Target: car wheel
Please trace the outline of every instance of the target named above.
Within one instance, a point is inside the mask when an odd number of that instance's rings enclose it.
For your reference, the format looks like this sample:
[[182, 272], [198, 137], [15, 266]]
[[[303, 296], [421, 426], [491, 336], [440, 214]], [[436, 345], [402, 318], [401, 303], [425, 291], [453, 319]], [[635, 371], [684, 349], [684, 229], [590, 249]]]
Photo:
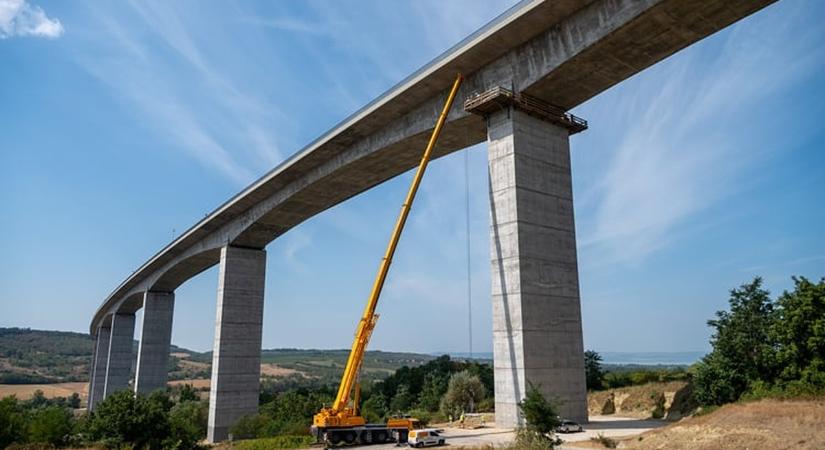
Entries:
[[425, 445], [421, 442], [420, 442], [416, 444], [416, 448], [421, 448]]

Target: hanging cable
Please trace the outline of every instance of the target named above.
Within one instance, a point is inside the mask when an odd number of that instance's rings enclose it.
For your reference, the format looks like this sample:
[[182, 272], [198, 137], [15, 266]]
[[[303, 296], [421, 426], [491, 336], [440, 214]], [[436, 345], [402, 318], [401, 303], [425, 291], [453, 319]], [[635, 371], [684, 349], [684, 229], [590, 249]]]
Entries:
[[469, 149], [464, 150], [465, 174], [465, 213], [466, 235], [466, 247], [467, 281], [468, 313], [469, 356], [471, 360], [473, 357], [472, 317], [472, 290], [471, 267], [471, 251], [470, 218], [470, 201], [469, 178]]

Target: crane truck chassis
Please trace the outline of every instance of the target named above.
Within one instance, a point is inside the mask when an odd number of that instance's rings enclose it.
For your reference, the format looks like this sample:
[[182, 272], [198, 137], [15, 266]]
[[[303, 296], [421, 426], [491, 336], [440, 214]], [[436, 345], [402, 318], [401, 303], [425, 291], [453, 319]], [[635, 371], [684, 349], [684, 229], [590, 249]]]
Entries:
[[316, 439], [319, 442], [334, 446], [342, 444], [352, 445], [353, 444], [374, 444], [390, 442], [407, 443], [408, 435], [410, 430], [420, 428], [419, 420], [405, 418], [403, 419], [389, 419], [386, 424], [365, 424], [364, 426], [352, 427], [330, 428], [318, 427], [314, 425], [311, 428], [311, 433]]
[[360, 388], [359, 377], [365, 352], [371, 336], [379, 316], [376, 311], [378, 301], [401, 234], [419, 186], [432, 155], [433, 150], [463, 79], [462, 75], [458, 74], [454, 82], [425, 149], [391, 235], [385, 254], [381, 262], [366, 306], [356, 329], [354, 341], [341, 379], [336, 397], [332, 405], [324, 407], [313, 417], [313, 424], [310, 430], [317, 440], [329, 446], [360, 443], [364, 444], [394, 441], [400, 443], [406, 443], [410, 429], [420, 428], [418, 420], [410, 418], [390, 418], [386, 424], [366, 424], [365, 420], [360, 414]]

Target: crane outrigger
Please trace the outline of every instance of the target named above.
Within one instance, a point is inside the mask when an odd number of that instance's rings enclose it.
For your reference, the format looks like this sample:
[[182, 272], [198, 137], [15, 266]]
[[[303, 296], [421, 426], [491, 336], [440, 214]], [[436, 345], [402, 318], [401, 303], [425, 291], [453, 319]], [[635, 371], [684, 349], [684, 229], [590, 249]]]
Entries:
[[311, 430], [318, 440], [331, 445], [362, 443], [374, 443], [385, 442], [391, 438], [404, 443], [410, 429], [418, 427], [418, 420], [411, 418], [391, 418], [384, 424], [368, 424], [360, 414], [360, 391], [359, 376], [365, 352], [379, 316], [375, 311], [399, 240], [423, 176], [431, 157], [434, 148], [463, 79], [462, 75], [458, 73], [417, 169], [396, 222], [384, 256], [381, 262], [366, 306], [356, 329], [355, 336], [344, 372], [334, 401], [331, 406], [322, 408], [314, 417]]

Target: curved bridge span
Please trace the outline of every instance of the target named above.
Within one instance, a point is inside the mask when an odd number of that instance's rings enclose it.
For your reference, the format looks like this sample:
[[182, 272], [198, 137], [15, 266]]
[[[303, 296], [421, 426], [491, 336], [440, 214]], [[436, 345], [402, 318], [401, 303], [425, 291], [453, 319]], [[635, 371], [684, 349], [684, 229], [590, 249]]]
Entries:
[[496, 415], [500, 427], [518, 424], [517, 406], [529, 381], [561, 400], [564, 416], [583, 421], [587, 418], [568, 138], [572, 128], [516, 101], [497, 101], [467, 112], [463, 100], [501, 87], [550, 110], [568, 110], [681, 49], [776, 1], [772, 0], [524, 0], [334, 127], [205, 217], [138, 268], [105, 299], [91, 321], [90, 330], [97, 338], [89, 392], [89, 408], [113, 391], [129, 388], [135, 311], [145, 309], [134, 387], [141, 394], [165, 386], [175, 288], [199, 273], [220, 263], [218, 298], [209, 423], [209, 441], [225, 440], [229, 426], [241, 416], [257, 410], [266, 245], [303, 221], [415, 166], [457, 71], [467, 77], [433, 156], [439, 157], [487, 140], [489, 151], [493, 283], [492, 287]]

